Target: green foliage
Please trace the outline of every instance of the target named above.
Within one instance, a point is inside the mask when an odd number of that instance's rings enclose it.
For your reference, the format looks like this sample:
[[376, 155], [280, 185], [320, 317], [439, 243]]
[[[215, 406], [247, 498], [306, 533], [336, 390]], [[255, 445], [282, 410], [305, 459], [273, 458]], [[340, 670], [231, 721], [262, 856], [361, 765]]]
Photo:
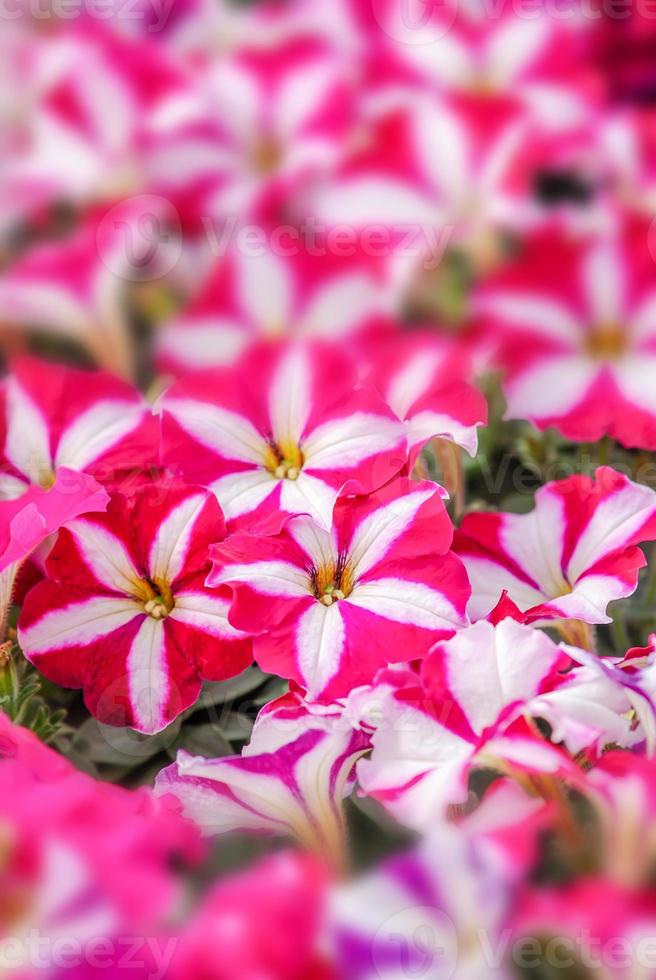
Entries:
[[31, 730], [46, 744], [50, 744], [70, 730], [65, 724], [67, 714], [66, 709], [51, 707], [43, 695], [41, 678], [24, 658], [17, 645], [9, 641], [0, 646], [0, 708], [13, 722]]

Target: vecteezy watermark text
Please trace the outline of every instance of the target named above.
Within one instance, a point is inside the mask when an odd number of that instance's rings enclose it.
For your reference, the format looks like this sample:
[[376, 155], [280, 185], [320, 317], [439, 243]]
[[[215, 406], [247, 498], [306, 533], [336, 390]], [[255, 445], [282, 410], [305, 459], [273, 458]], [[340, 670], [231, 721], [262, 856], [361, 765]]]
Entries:
[[14, 21], [24, 17], [29, 17], [36, 21], [57, 20], [68, 22], [77, 20], [83, 17], [99, 21], [143, 21], [146, 25], [146, 32], [157, 33], [166, 27], [176, 0], [0, 0], [0, 20]]
[[71, 970], [86, 967], [96, 971], [111, 970], [113, 975], [118, 971], [126, 971], [126, 976], [130, 976], [130, 971], [139, 971], [138, 976], [150, 980], [163, 980], [167, 974], [176, 949], [177, 937], [110, 936], [97, 935], [82, 939], [72, 935], [53, 935], [43, 934], [35, 927], [20, 936], [5, 936], [0, 941], [0, 972], [29, 968], [36, 970]]

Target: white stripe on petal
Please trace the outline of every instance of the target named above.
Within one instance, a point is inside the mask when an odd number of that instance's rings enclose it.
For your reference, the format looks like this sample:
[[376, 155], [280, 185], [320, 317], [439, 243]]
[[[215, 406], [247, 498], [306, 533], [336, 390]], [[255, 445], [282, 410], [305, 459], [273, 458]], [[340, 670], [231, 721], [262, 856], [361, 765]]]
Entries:
[[261, 468], [227, 475], [215, 481], [210, 487], [217, 497], [227, 520], [231, 520], [243, 514], [253, 511], [273, 492], [278, 482], [268, 470]]
[[[213, 801], [207, 798], [208, 810], [204, 820], [201, 808], [195, 810], [201, 816], [200, 825], [205, 832], [220, 833], [232, 829], [264, 829], [279, 833], [291, 832], [303, 819], [302, 806], [275, 770], [271, 772], [252, 772], [238, 764], [233, 765], [234, 759], [207, 759], [189, 756], [181, 752], [177, 758], [179, 770], [179, 781], [174, 778], [171, 788], [184, 803], [187, 815], [191, 815], [193, 803], [203, 805], [203, 794], [212, 792], [211, 788], [186, 783], [184, 778], [189, 776], [217, 782], [217, 790], [213, 795]], [[238, 799], [234, 800], [221, 792], [221, 784], [229, 789]]]
[[260, 255], [244, 256], [239, 263], [237, 286], [241, 305], [261, 334], [278, 334], [288, 328], [292, 314], [293, 296], [293, 282], [288, 265], [272, 253], [266, 252]]
[[69, 525], [69, 529], [78, 544], [83, 559], [99, 582], [110, 589], [130, 595], [134, 594], [135, 582], [141, 578], [121, 540], [103, 527], [85, 520], [76, 520]]
[[517, 327], [528, 329], [535, 333], [564, 343], [572, 347], [578, 346], [582, 333], [583, 327], [573, 316], [567, 308], [551, 300], [547, 296], [509, 293], [497, 293], [483, 297], [478, 305], [480, 312], [496, 316]]
[[498, 563], [484, 558], [473, 557], [465, 554], [460, 556], [465, 566], [472, 589], [472, 595], [466, 609], [472, 620], [483, 619], [498, 604], [503, 590], [507, 590], [511, 599], [524, 611], [545, 601], [545, 597], [541, 592], [518, 578]]
[[170, 512], [160, 525], [152, 544], [149, 556], [150, 576], [155, 580], [171, 582], [179, 575], [184, 566], [195, 523], [207, 499], [204, 494], [197, 494], [183, 501]]
[[412, 523], [422, 505], [433, 496], [438, 488], [414, 491], [396, 499], [375, 511], [363, 520], [354, 533], [350, 548], [350, 561], [355, 577], [362, 575], [382, 559], [394, 542]]
[[444, 645], [447, 661], [449, 688], [468, 720], [473, 730], [478, 734], [495, 722], [503, 709], [516, 701], [526, 701], [537, 695], [542, 681], [552, 670], [561, 653], [559, 647], [541, 630], [520, 624], [507, 617], [495, 628], [490, 622], [482, 621], [459, 632]]
[[656, 332], [656, 293], [651, 292], [634, 313], [631, 321], [629, 325], [633, 344], [636, 345], [652, 338]]
[[600, 368], [597, 362], [578, 355], [552, 357], [541, 360], [508, 383], [505, 388], [507, 403], [506, 418], [523, 418], [528, 417], [545, 418], [565, 415], [583, 401], [589, 388], [599, 375]]
[[568, 565], [568, 574], [572, 584], [587, 569], [606, 555], [617, 549], [625, 548], [627, 542], [654, 513], [656, 509], [656, 494], [649, 487], [630, 482], [621, 489], [608, 495], [595, 509], [591, 518], [579, 538]]
[[175, 606], [170, 615], [172, 619], [190, 626], [198, 628], [215, 636], [235, 639], [248, 635], [243, 632], [234, 628], [229, 622], [227, 616], [230, 606], [230, 602], [223, 598], [205, 593], [182, 592], [175, 595]]
[[369, 277], [358, 274], [341, 275], [322, 287], [314, 294], [302, 317], [300, 329], [303, 334], [334, 339], [345, 335], [352, 331], [368, 317], [377, 312], [385, 310], [391, 306], [390, 300], [380, 285]]
[[225, 458], [262, 465], [267, 448], [265, 440], [248, 419], [238, 414], [208, 403], [187, 399], [164, 399], [164, 406], [186, 432], [209, 449]]
[[169, 682], [165, 650], [165, 633], [164, 622], [147, 615], [132, 643], [126, 663], [131, 704], [137, 729], [147, 732], [156, 732], [165, 726], [164, 709], [169, 693]]
[[306, 436], [303, 442], [303, 449], [306, 466], [312, 469], [338, 469], [349, 468], [372, 456], [396, 446], [402, 438], [404, 429], [397, 420], [362, 412], [358, 412], [348, 416], [332, 420], [321, 425]]
[[52, 466], [47, 420], [36, 405], [19, 384], [15, 378], [10, 378], [7, 383], [7, 432], [4, 451], [7, 458], [16, 468], [33, 482], [39, 483], [43, 476], [51, 472]]
[[297, 662], [309, 700], [316, 697], [322, 692], [338, 671], [344, 647], [345, 629], [338, 602], [328, 607], [316, 601], [303, 615], [298, 624], [296, 639]]
[[320, 62], [313, 66], [303, 66], [298, 70], [290, 72], [281, 84], [273, 107], [275, 128], [285, 140], [293, 139], [295, 132], [302, 127], [321, 106], [322, 101], [326, 99], [331, 85], [337, 79], [334, 67], [330, 64]]
[[656, 376], [656, 358], [652, 352], [640, 351], [633, 356], [628, 356], [612, 365], [611, 370], [613, 377], [625, 399], [645, 412], [656, 415], [656, 386], [653, 381]]
[[283, 356], [278, 364], [273, 378], [269, 395], [269, 411], [274, 439], [280, 446], [289, 443], [298, 445], [311, 410], [310, 383], [312, 372], [304, 347], [291, 347]]
[[428, 411], [419, 413], [408, 420], [407, 425], [409, 443], [412, 448], [434, 437], [448, 439], [463, 448], [473, 457], [476, 453], [478, 444], [477, 425], [466, 425], [445, 414]]
[[500, 544], [506, 553], [540, 588], [545, 597], [555, 597], [568, 590], [561, 565], [566, 529], [565, 505], [562, 496], [545, 488], [538, 493], [534, 510], [524, 515], [506, 515], [499, 531]]
[[305, 552], [310, 560], [317, 566], [329, 566], [332, 562], [337, 560], [338, 547], [334, 530], [328, 530], [320, 526], [310, 518], [302, 516], [289, 522], [287, 526], [288, 533]]
[[334, 506], [339, 491], [317, 478], [301, 472], [295, 481], [285, 479], [282, 482], [280, 504], [283, 511], [295, 514], [309, 514], [325, 528], [331, 528]]
[[233, 582], [244, 582], [256, 591], [266, 595], [287, 596], [306, 596], [311, 594], [310, 583], [307, 573], [291, 563], [282, 561], [263, 561], [250, 564], [229, 564], [222, 568], [216, 576], [212, 576], [212, 586]]
[[345, 601], [385, 618], [401, 623], [436, 631], [462, 626], [462, 618], [443, 594], [432, 589], [422, 583], [390, 577], [356, 585], [352, 592]]
[[582, 269], [583, 285], [590, 308], [590, 313], [596, 326], [607, 324], [622, 324], [625, 319], [626, 285], [625, 269], [617, 249], [603, 242], [593, 248], [585, 258]]
[[140, 609], [133, 600], [101, 597], [69, 605], [62, 609], [50, 612], [30, 626], [19, 630], [19, 637], [21, 646], [29, 656], [35, 656], [61, 648], [87, 645], [99, 638], [106, 636], [123, 626], [139, 614]]
[[404, 418], [416, 400], [423, 395], [430, 385], [441, 360], [441, 355], [437, 352], [422, 351], [410, 359], [392, 379], [388, 387], [385, 398], [390, 407], [400, 418]]
[[102, 401], [82, 414], [65, 430], [60, 439], [55, 456], [56, 466], [65, 466], [82, 470], [93, 462], [137, 428], [145, 416], [144, 407], [138, 403], [123, 401]]

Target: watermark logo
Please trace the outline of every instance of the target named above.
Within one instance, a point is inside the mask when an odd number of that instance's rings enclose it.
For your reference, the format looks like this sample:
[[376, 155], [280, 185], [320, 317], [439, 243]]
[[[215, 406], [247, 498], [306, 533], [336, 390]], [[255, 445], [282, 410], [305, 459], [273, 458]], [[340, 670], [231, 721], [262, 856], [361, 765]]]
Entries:
[[372, 0], [373, 12], [379, 26], [390, 39], [399, 44], [416, 46], [432, 44], [444, 37], [450, 30], [458, 16], [458, 0]]
[[375, 970], [382, 979], [392, 976], [414, 980], [451, 980], [455, 972], [458, 956], [458, 943], [456, 930], [450, 918], [438, 908], [427, 906], [412, 906], [397, 912], [386, 920], [378, 929], [372, 941], [372, 960]]
[[99, 224], [96, 234], [98, 252], [102, 262], [117, 278], [135, 282], [151, 281], [163, 277], [173, 270], [180, 258], [182, 250], [182, 232], [180, 218], [177, 211], [170, 201], [158, 195], [141, 195], [123, 200], [107, 212]]

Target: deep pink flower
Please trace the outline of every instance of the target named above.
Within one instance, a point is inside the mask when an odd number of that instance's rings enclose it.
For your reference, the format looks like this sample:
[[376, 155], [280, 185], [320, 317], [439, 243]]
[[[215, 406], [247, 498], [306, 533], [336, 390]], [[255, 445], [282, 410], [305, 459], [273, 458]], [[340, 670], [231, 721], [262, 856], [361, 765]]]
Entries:
[[197, 836], [192, 827], [145, 790], [133, 792], [94, 779], [76, 770], [65, 758], [42, 744], [33, 733], [12, 724], [0, 711], [0, 835], [2, 859], [0, 863], [0, 950], [4, 958], [2, 939], [10, 937], [4, 962], [15, 962], [23, 949], [15, 943], [25, 936], [25, 976], [33, 977], [35, 951], [28, 933], [33, 929], [44, 945], [39, 949], [44, 958], [56, 953], [55, 940], [63, 935], [80, 944], [80, 955], [101, 936], [107, 939], [117, 961], [121, 954], [120, 946], [111, 947], [111, 939], [143, 930], [145, 936], [163, 928], [163, 917], [170, 911], [179, 888], [170, 867], [173, 856], [197, 856]]
[[326, 530], [307, 517], [290, 518], [279, 535], [268, 537], [236, 534], [213, 550], [213, 568], [208, 583], [231, 586], [233, 597], [229, 617], [234, 626], [255, 633], [254, 652], [259, 664], [265, 670], [296, 680], [308, 690], [310, 698], [329, 699], [347, 694], [356, 684], [370, 681], [379, 666], [392, 662], [422, 658], [432, 643], [462, 627], [469, 588], [464, 569], [449, 549], [453, 530], [437, 486], [433, 483], [398, 480], [370, 496], [340, 501], [336, 507], [332, 530]]
[[594, 441], [608, 433], [627, 447], [656, 448], [656, 399], [652, 382], [656, 365], [656, 288], [654, 284], [654, 260], [649, 250], [651, 240], [647, 223], [622, 220], [619, 233], [571, 243], [549, 233], [528, 244], [524, 254], [501, 276], [482, 290], [477, 305], [488, 329], [495, 331], [500, 345], [499, 362], [506, 375], [507, 417], [529, 419], [542, 429], [553, 425], [573, 441]]
[[121, 473], [157, 465], [158, 459], [158, 439], [157, 422], [144, 398], [130, 385], [104, 372], [89, 372], [26, 358], [13, 361], [11, 373], [0, 390], [0, 404], [2, 408], [2, 443], [0, 459], [0, 496], [7, 498], [19, 497], [31, 483], [47, 488], [53, 483], [60, 466], [99, 476], [103, 483], [112, 482]]
[[171, 980], [277, 980], [329, 980], [332, 976], [324, 956], [320, 952], [331, 880], [328, 870], [315, 856], [285, 851], [266, 858], [248, 869], [217, 884], [210, 892], [180, 937], [170, 969]]
[[445, 438], [465, 448], [470, 455], [475, 455], [478, 442], [477, 427], [487, 422], [487, 405], [484, 396], [467, 382], [472, 372], [470, 360], [462, 346], [438, 337], [432, 332], [423, 331], [414, 335], [398, 335], [383, 343], [378, 339], [371, 344], [372, 356], [369, 378], [374, 383], [389, 406], [406, 423], [411, 465], [423, 446], [433, 437]]
[[230, 625], [227, 619], [229, 599], [224, 592], [206, 589], [204, 583], [209, 567], [208, 546], [224, 537], [224, 519], [214, 497], [202, 488], [161, 482], [145, 485], [128, 496], [113, 494], [106, 515], [74, 520], [62, 531], [46, 562], [47, 578], [28, 594], [19, 621], [20, 644], [27, 657], [48, 677], [63, 686], [83, 688], [86, 702], [93, 714], [108, 724], [127, 725], [148, 733], [162, 729], [198, 697], [202, 679], [220, 680], [237, 674], [251, 662], [251, 641]]
[[472, 597], [468, 610], [474, 620], [486, 616], [496, 604], [503, 590], [507, 590], [510, 599], [533, 620], [561, 618], [593, 623], [611, 622], [605, 609], [610, 601], [633, 594], [637, 585], [639, 569], [645, 565], [644, 555], [637, 545], [656, 537], [656, 494], [646, 486], [633, 483], [625, 476], [608, 467], [600, 467], [594, 479], [581, 475], [549, 483], [536, 492], [535, 509], [528, 514], [492, 513], [473, 513], [466, 516], [454, 539], [454, 549], [464, 561], [472, 586]]
[[325, 527], [330, 526], [334, 504], [340, 494], [372, 492], [400, 471], [407, 459], [404, 427], [373, 389], [357, 385], [353, 363], [333, 348], [323, 344], [303, 345], [287, 344], [256, 346], [232, 369], [218, 369], [187, 376], [175, 384], [162, 398], [163, 461], [190, 481], [213, 489], [228, 520], [252, 525], [288, 514], [308, 513]]
[[[214, 266], [200, 293], [189, 306], [164, 326], [158, 341], [159, 360], [165, 369], [178, 375], [187, 371], [234, 364], [253, 341], [297, 337], [349, 342], [356, 336], [396, 331], [396, 323], [388, 319], [398, 303], [394, 284], [386, 283], [374, 260], [364, 254], [350, 255], [346, 258], [334, 255], [317, 256], [306, 250], [302, 234], [290, 228], [284, 243], [294, 254], [282, 256], [272, 246], [252, 254], [233, 248]], [[262, 229], [272, 240], [276, 233], [275, 226]]]

